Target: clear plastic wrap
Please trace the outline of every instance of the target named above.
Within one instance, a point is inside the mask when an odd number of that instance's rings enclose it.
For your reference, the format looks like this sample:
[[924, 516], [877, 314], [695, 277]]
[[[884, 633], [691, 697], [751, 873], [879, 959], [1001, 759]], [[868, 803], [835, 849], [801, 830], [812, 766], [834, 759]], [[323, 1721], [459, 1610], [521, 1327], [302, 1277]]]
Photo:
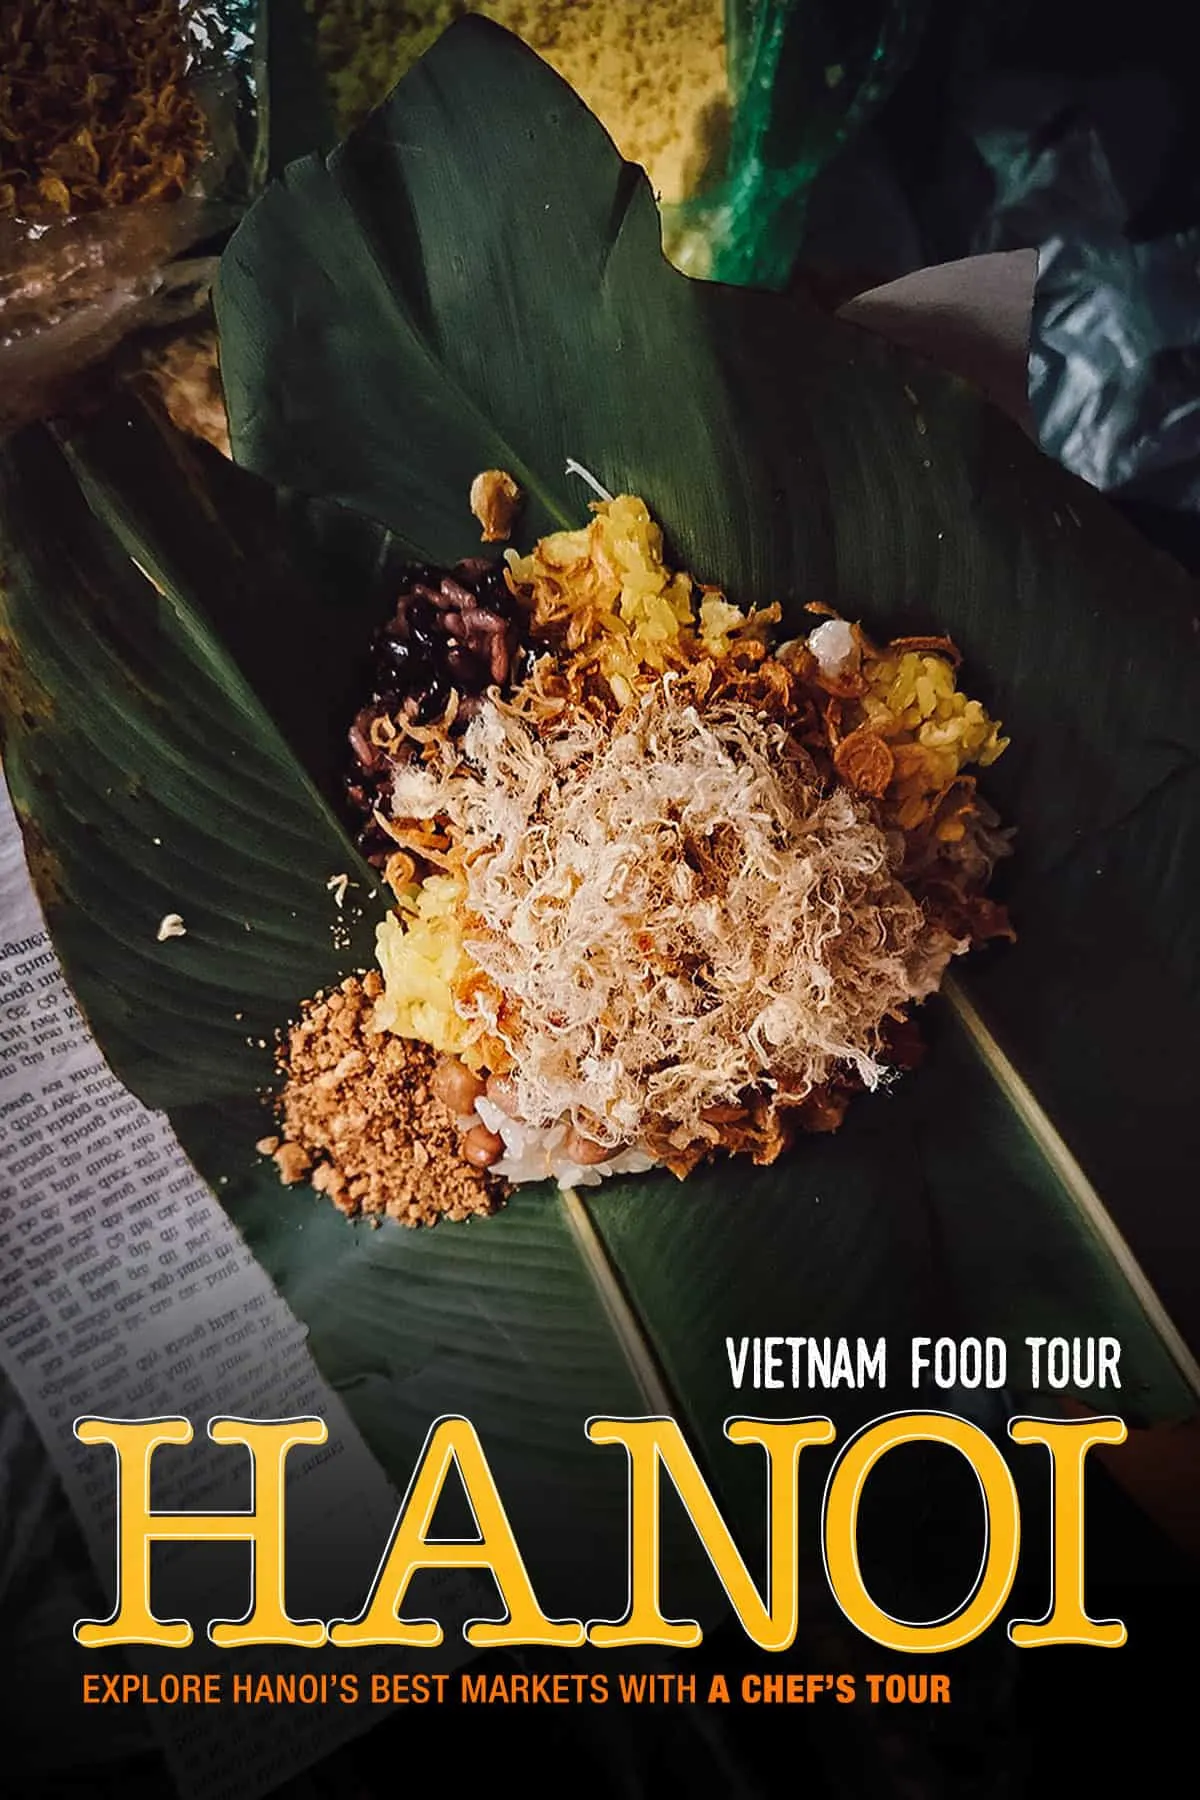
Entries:
[[5, 65], [0, 76], [0, 431], [65, 405], [74, 379], [134, 329], [186, 317], [203, 303], [213, 264], [205, 255], [190, 255], [234, 221], [247, 192], [242, 124], [249, 101], [245, 64], [251, 41], [242, 5], [191, 4], [188, 0], [92, 0], [34, 5], [20, 0], [6, 19]]

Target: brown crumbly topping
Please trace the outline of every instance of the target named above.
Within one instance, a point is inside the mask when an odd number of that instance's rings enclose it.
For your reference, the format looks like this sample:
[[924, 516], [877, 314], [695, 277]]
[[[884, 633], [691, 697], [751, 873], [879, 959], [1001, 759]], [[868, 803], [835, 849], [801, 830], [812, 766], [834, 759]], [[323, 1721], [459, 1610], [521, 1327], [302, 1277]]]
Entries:
[[280, 1140], [272, 1153], [285, 1185], [306, 1179], [348, 1216], [389, 1217], [409, 1227], [493, 1212], [503, 1197], [503, 1185], [470, 1166], [462, 1157], [455, 1119], [433, 1090], [432, 1078], [440, 1057], [430, 1046], [388, 1033], [372, 1033], [368, 1027], [383, 983], [377, 972], [347, 979], [340, 988], [306, 1003], [280, 1055], [287, 1080], [279, 1100]]
[[276, 1163], [281, 1182], [285, 1185], [294, 1185], [302, 1181], [309, 1173], [312, 1166], [311, 1158], [306, 1150], [296, 1143], [285, 1142], [271, 1153]]

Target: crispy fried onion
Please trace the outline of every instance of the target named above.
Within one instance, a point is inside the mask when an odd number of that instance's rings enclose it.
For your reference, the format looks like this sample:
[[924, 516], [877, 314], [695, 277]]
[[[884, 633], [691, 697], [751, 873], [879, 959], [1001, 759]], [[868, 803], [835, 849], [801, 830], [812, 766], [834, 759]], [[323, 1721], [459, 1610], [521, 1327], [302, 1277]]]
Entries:
[[566, 1117], [586, 1136], [609, 1147], [669, 1131], [674, 1144], [710, 1136], [705, 1115], [745, 1095], [785, 1096], [793, 1106], [841, 1069], [872, 1089], [886, 1076], [881, 1030], [910, 1001], [936, 988], [949, 956], [967, 945], [930, 920], [896, 876], [897, 845], [874, 822], [868, 805], [845, 788], [823, 793], [814, 765], [781, 724], [732, 697], [697, 709], [685, 682], [667, 673], [611, 723], [576, 708], [535, 730], [517, 709], [493, 698], [441, 763], [405, 766], [397, 774], [393, 808], [398, 819], [447, 821], [463, 852], [465, 945], [473, 961], [516, 1003], [512, 1078], [519, 1115], [546, 1127]]

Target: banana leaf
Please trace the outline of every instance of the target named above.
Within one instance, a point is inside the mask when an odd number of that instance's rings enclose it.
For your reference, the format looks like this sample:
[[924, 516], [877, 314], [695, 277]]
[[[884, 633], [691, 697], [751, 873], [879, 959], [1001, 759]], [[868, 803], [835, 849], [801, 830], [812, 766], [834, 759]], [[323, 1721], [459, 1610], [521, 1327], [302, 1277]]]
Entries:
[[[508, 35], [474, 18], [456, 25], [345, 146], [290, 165], [247, 215], [226, 252], [216, 298], [237, 468], [125, 404], [71, 430], [30, 429], [0, 448], [5, 767], [52, 932], [81, 1003], [114, 1068], [148, 1104], [167, 1107], [181, 1139], [310, 1333], [313, 1351], [385, 1465], [402, 1484], [433, 1417], [461, 1411], [478, 1425], [548, 1610], [608, 1614], [624, 1587], [625, 1469], [583, 1440], [588, 1415], [669, 1411], [680, 1419], [748, 1543], [761, 1533], [761, 1472], [722, 1439], [732, 1411], [835, 1409], [840, 1433], [884, 1409], [879, 1393], [734, 1394], [723, 1339], [772, 1332], [890, 1339], [892, 1407], [913, 1401], [903, 1354], [908, 1334], [999, 1332], [1013, 1348], [1010, 1396], [939, 1395], [1001, 1433], [999, 1402], [1025, 1398], [1023, 1335], [1119, 1336], [1129, 1421], [1179, 1418], [1195, 1406], [1197, 1367], [1170, 1314], [1195, 1322], [1200, 1222], [1179, 1201], [1179, 1176], [1200, 1154], [1193, 1070], [1197, 920], [1195, 589], [963, 384], [783, 296], [688, 281], [663, 260], [650, 188], [561, 81]], [[464, 496], [479, 468], [507, 467], [529, 494], [519, 541], [584, 518], [587, 494], [564, 470], [569, 456], [650, 504], [679, 563], [743, 601], [779, 600], [797, 631], [813, 598], [862, 619], [874, 634], [946, 630], [965, 652], [967, 686], [1003, 717], [1013, 741], [986, 788], [1019, 835], [1006, 880], [1019, 942], [972, 959], [929, 1014], [928, 1064], [766, 1170], [727, 1163], [688, 1178], [628, 1177], [583, 1197], [522, 1190], [495, 1218], [415, 1233], [352, 1226], [316, 1195], [283, 1191], [253, 1146], [267, 1126], [273, 1038], [308, 993], [369, 962], [381, 898], [336, 815], [337, 744], [399, 559], [446, 562], [479, 548]], [[931, 1485], [908, 1487], [904, 1572], [879, 1573], [899, 1612], [908, 1564], [969, 1589]], [[175, 910], [188, 934], [159, 944], [157, 921]], [[326, 887], [342, 871], [354, 881], [342, 916]], [[834, 1667], [854, 1664], [826, 1608]]]

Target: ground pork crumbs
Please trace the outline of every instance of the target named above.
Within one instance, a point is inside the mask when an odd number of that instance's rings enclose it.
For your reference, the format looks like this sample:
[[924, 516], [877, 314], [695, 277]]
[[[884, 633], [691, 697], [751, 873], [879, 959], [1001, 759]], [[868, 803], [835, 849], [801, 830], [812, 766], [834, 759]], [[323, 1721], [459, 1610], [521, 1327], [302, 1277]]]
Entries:
[[287, 1080], [279, 1098], [279, 1136], [260, 1140], [259, 1153], [272, 1155], [285, 1185], [307, 1180], [348, 1216], [387, 1217], [407, 1226], [436, 1223], [443, 1216], [457, 1221], [494, 1211], [505, 1193], [504, 1185], [464, 1162], [454, 1117], [430, 1087], [438, 1056], [429, 1046], [388, 1033], [374, 1034], [367, 1029], [383, 983], [377, 973], [346, 979], [340, 988], [306, 1003], [279, 1056]]

